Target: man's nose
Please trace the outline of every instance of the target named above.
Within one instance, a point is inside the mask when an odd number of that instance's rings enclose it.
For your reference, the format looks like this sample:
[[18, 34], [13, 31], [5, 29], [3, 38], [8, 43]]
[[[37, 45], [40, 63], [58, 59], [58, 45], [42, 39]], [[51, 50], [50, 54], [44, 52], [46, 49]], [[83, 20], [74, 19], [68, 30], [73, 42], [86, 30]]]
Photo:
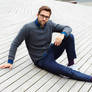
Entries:
[[43, 19], [44, 20], [46, 20], [45, 16]]

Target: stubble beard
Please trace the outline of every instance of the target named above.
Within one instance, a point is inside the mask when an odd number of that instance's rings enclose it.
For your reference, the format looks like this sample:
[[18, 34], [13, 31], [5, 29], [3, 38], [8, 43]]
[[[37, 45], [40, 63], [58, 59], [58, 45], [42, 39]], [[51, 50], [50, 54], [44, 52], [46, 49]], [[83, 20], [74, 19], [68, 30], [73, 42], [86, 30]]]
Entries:
[[43, 28], [46, 23], [45, 21], [41, 21], [40, 24]]

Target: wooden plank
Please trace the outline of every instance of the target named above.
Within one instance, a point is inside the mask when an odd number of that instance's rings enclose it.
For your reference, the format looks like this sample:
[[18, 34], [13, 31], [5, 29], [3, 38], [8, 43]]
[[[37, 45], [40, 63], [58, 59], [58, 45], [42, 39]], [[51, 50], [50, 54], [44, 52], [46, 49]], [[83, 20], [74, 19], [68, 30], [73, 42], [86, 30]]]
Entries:
[[[40, 78], [37, 82], [32, 85], [27, 85], [29, 86], [24, 89], [26, 89], [25, 92], [30, 92], [28, 91], [33, 92], [34, 92], [40, 88], [48, 81], [53, 77], [53, 75], [46, 72], [46, 74]], [[14, 92], [18, 92], [22, 90], [21, 89], [25, 87], [27, 83], [25, 84], [24, 84], [20, 87], [15, 90]], [[35, 76], [37, 76], [36, 74]], [[44, 70], [44, 72], [45, 72], [45, 71]]]
[[59, 79], [59, 81], [57, 81], [57, 82], [54, 86], [53, 84], [53, 88], [52, 86], [48, 91], [49, 92], [59, 92], [59, 91], [68, 81], [68, 79], [66, 78], [63, 78]]
[[[16, 90], [14, 90], [14, 92], [19, 92], [19, 91], [23, 92], [28, 89], [30, 86], [34, 85], [40, 78], [42, 78], [46, 73], [44, 70], [41, 70], [41, 71], [37, 72], [37, 70], [39, 70], [39, 68], [35, 68], [34, 71], [32, 71], [32, 73], [35, 73], [34, 76], [31, 77], [31, 74], [30, 74], [30, 78], [29, 78], [30, 79], [25, 82], [26, 83], [21, 85], [21, 87], [18, 90], [16, 89]], [[35, 72], [34, 72], [35, 71]]]
[[45, 84], [38, 90], [36, 91], [39, 92], [43, 92], [41, 91], [46, 92], [54, 85], [55, 85], [55, 83], [61, 78], [59, 77], [55, 76], [53, 77]]
[[[25, 75], [23, 75], [21, 76], [20, 74], [22, 73], [17, 73], [17, 75], [20, 75], [20, 78], [17, 79], [15, 82], [12, 82], [12, 85], [10, 85], [1, 92], [5, 92], [9, 90], [11, 92], [15, 89], [20, 86], [28, 80], [33, 76], [36, 74], [40, 71], [40, 69], [34, 68], [32, 71], [31, 70], [29, 70], [29, 72], [26, 72], [27, 71], [27, 69], [24, 71], [23, 72]], [[18, 78], [14, 76], [14, 78]], [[15, 85], [17, 85], [15, 86]], [[30, 68], [29, 69], [30, 69]], [[44, 73], [43, 73], [44, 74]], [[26, 86], [27, 86], [27, 85]]]
[[[29, 66], [25, 67], [25, 69], [23, 69], [19, 72], [18, 73], [14, 74], [14, 76], [12, 76], [10, 78], [3, 82], [3, 83], [1, 83], [1, 85], [0, 85], [0, 91], [6, 90], [10, 86], [11, 87], [13, 83], [15, 83], [15, 82], [32, 70], [31, 69], [35, 68], [31, 66], [30, 68], [30, 65]], [[22, 66], [22, 67], [24, 67]], [[37, 71], [37, 70], [36, 70]], [[7, 76], [7, 75], [6, 75]], [[27, 77], [27, 76], [26, 76]], [[11, 86], [10, 86], [11, 85]], [[17, 86], [17, 85], [16, 86]]]

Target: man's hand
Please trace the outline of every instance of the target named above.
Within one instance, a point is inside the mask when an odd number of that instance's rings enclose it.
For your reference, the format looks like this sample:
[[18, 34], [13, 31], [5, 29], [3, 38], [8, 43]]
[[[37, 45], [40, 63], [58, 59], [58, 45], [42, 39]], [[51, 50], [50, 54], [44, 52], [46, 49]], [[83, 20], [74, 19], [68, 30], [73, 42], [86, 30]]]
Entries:
[[56, 38], [54, 44], [57, 46], [59, 46], [62, 42], [64, 38], [64, 34], [61, 34], [57, 37]]
[[12, 69], [13, 65], [8, 63], [9, 64], [6, 64], [0, 65], [0, 68], [5, 69], [3, 68], [8, 68]]

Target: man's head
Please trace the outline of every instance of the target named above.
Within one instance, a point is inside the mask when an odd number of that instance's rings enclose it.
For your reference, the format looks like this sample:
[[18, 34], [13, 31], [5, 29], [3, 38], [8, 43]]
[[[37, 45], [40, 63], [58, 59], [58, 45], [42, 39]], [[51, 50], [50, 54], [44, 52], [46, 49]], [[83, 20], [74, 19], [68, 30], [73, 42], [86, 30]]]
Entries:
[[51, 14], [51, 9], [47, 6], [43, 6], [41, 7], [40, 7], [37, 15], [38, 17], [38, 21], [42, 27], [44, 26], [49, 19]]

